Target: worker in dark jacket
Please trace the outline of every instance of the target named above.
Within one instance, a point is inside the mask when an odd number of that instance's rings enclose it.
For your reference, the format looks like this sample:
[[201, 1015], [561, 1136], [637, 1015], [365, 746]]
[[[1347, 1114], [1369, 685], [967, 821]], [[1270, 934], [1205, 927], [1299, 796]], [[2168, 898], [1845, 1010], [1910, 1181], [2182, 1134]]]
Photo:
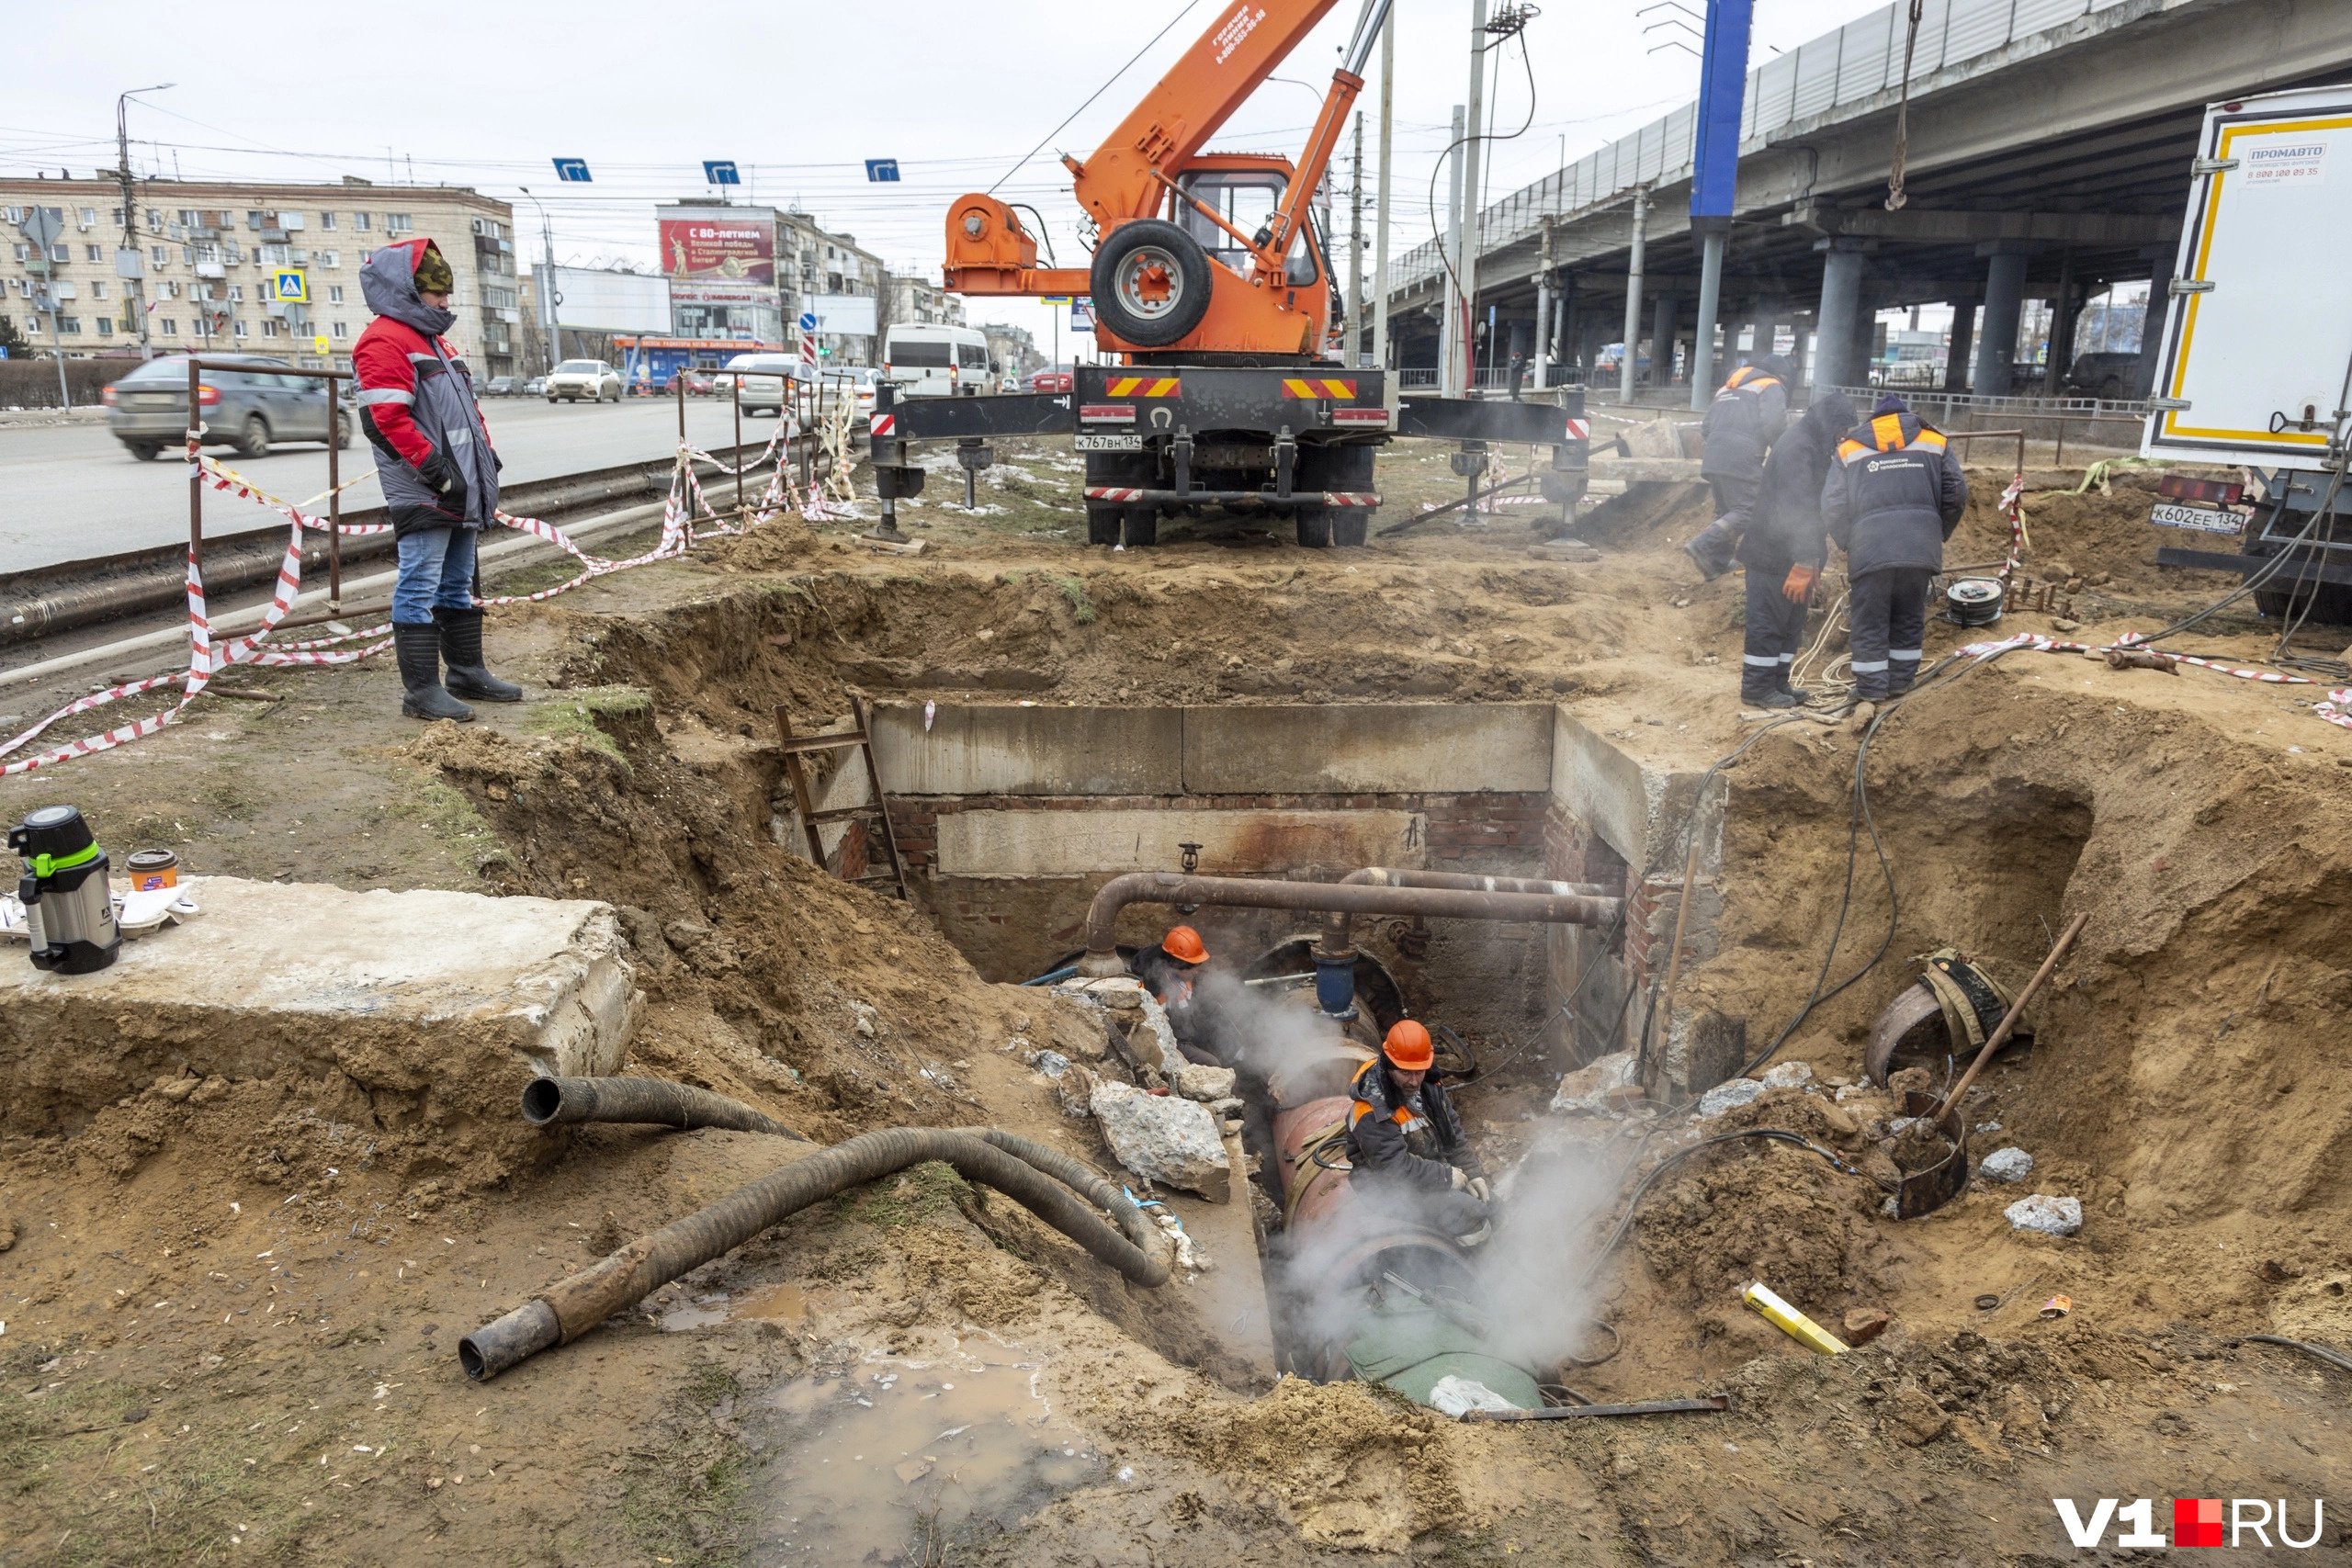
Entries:
[[1840, 444], [1824, 489], [1822, 509], [1830, 535], [1848, 554], [1851, 658], [1858, 701], [1873, 703], [1906, 694], [1916, 679], [1923, 649], [1926, 596], [1929, 581], [1942, 567], [1942, 547], [1960, 523], [1967, 500], [1967, 482], [1943, 435], [1920, 421], [1897, 396], [1882, 398], [1871, 420], [1855, 427]]
[[1701, 472], [1713, 491], [1715, 520], [1684, 547], [1710, 581], [1730, 570], [1738, 536], [1736, 525], [1726, 521], [1732, 513], [1747, 513], [1754, 505], [1768, 452], [1788, 425], [1789, 389], [1795, 379], [1792, 367], [1778, 355], [1768, 355], [1734, 372], [1712, 400], [1702, 427], [1704, 447]]
[[1129, 963], [1129, 968], [1164, 1009], [1180, 1050], [1190, 1062], [1211, 1066], [1225, 1066], [1213, 1045], [1213, 1010], [1200, 990], [1200, 971], [1210, 957], [1196, 929], [1182, 925], [1170, 929], [1159, 946], [1140, 950]]
[[1813, 587], [1826, 558], [1826, 525], [1822, 513], [1822, 491], [1842, 435], [1858, 421], [1858, 412], [1843, 394], [1825, 392], [1770, 450], [1754, 509], [1740, 517], [1745, 528], [1736, 558], [1747, 567], [1745, 631], [1740, 700], [1747, 706], [1778, 709], [1795, 706], [1805, 695], [1790, 685], [1791, 668], [1802, 648]]
[[1345, 1145], [1352, 1183], [1360, 1183], [1380, 1201], [1400, 1203], [1442, 1232], [1469, 1245], [1485, 1238], [1490, 1190], [1442, 1085], [1433, 1077], [1434, 1046], [1425, 1026], [1406, 1019], [1388, 1031], [1381, 1055], [1359, 1070], [1351, 1087], [1351, 1102]]
[[442, 337], [457, 320], [448, 307], [454, 282], [450, 266], [432, 240], [417, 238], [376, 249], [361, 273], [362, 296], [375, 316], [352, 352], [361, 424], [375, 451], [378, 478], [394, 528], [399, 560], [391, 615], [406, 715], [422, 718], [471, 720], [473, 713], [458, 696], [497, 702], [519, 702], [522, 689], [490, 673], [482, 651], [482, 613], [473, 595], [478, 533], [496, 518], [500, 466], [477, 404], [470, 372]]

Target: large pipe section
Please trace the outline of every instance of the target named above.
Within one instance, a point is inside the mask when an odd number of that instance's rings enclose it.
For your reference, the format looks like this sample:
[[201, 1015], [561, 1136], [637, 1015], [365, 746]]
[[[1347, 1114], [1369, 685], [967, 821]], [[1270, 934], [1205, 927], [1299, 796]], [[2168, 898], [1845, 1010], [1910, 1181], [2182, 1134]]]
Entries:
[[[949, 1164], [969, 1180], [1001, 1190], [1136, 1284], [1157, 1288], [1170, 1277], [1168, 1263], [1123, 1235], [1068, 1188], [991, 1139], [955, 1131], [899, 1128], [862, 1134], [763, 1177], [708, 1207], [628, 1244], [602, 1260], [536, 1294], [533, 1299], [460, 1341], [460, 1361], [469, 1377], [483, 1382], [556, 1343], [569, 1343], [646, 1295], [819, 1201], [913, 1165], [934, 1159]], [[1148, 1223], [1114, 1209], [1132, 1235]], [[1100, 1194], [1111, 1186], [1087, 1173]]]
[[[1133, 902], [1274, 908], [1352, 914], [1401, 914], [1494, 921], [1602, 925], [1615, 918], [1622, 900], [1586, 893], [1498, 891], [1466, 887], [1392, 886], [1196, 876], [1159, 871], [1125, 874], [1107, 882], [1092, 900], [1086, 920], [1087, 950], [1079, 965], [1081, 974], [1100, 978], [1126, 973], [1116, 951], [1116, 924], [1120, 912]], [[1564, 889], [1577, 885], [1545, 883], [1528, 886]]]
[[525, 1121], [535, 1127], [594, 1122], [661, 1124], [681, 1129], [711, 1128], [763, 1134], [807, 1141], [804, 1135], [741, 1102], [698, 1087], [660, 1079], [620, 1077], [546, 1077], [534, 1078], [524, 1089], [521, 1109]]
[[[1480, 892], [1583, 897], [1607, 897], [1610, 890], [1601, 885], [1404, 868], [1365, 867], [1341, 877], [1341, 886], [1441, 888]], [[1343, 1019], [1351, 1015], [1354, 991], [1353, 966], [1357, 955], [1351, 940], [1351, 913], [1335, 909], [1327, 914], [1322, 940], [1312, 952], [1317, 966], [1317, 1006], [1329, 1017]]]

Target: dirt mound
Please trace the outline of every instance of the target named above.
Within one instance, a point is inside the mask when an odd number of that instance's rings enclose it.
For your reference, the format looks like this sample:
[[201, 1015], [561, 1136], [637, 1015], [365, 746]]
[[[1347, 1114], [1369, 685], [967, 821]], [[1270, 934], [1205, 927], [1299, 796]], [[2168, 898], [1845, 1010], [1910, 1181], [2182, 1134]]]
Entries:
[[792, 570], [818, 551], [818, 541], [810, 529], [797, 517], [787, 513], [755, 526], [741, 536], [726, 539], [706, 548], [705, 558], [724, 572], [753, 573]]
[[[1760, 1140], [1693, 1160], [1701, 1168], [1668, 1184], [1645, 1203], [1637, 1227], [1637, 1245], [1654, 1277], [1668, 1283], [1687, 1309], [1717, 1309], [1758, 1280], [1803, 1309], [1832, 1323], [1848, 1308], [1883, 1300], [1887, 1283], [1877, 1212], [1884, 1195], [1874, 1183], [1842, 1174], [1814, 1155]], [[1768, 1107], [1755, 1121], [1776, 1125], [1791, 1118]], [[1706, 1131], [1731, 1130], [1711, 1122]]]
[[[2020, 499], [2029, 538], [2026, 572], [2038, 580], [2063, 583], [2071, 578], [2081, 578], [2087, 592], [2077, 596], [2079, 611], [2112, 614], [2136, 601], [2210, 600], [2235, 586], [2235, 575], [2157, 566], [2154, 555], [2163, 545], [2233, 550], [2235, 538], [2195, 536], [2148, 524], [2148, 513], [2157, 498], [2154, 470], [2122, 470], [2110, 476], [2106, 487], [2028, 489]], [[1969, 508], [1945, 551], [1948, 564], [1956, 567], [1999, 563], [2007, 549], [2010, 529], [1998, 503], [2011, 473], [1993, 468], [1971, 468]], [[2053, 475], [2030, 474], [2029, 482]]]

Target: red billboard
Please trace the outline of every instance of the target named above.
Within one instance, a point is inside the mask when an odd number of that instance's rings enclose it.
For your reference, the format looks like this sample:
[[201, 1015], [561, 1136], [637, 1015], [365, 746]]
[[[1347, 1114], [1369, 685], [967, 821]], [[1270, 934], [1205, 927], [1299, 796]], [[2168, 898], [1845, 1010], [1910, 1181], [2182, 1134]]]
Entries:
[[698, 282], [753, 284], [773, 288], [775, 280], [774, 221], [764, 212], [757, 217], [709, 213], [661, 219], [658, 224], [663, 275], [678, 284]]

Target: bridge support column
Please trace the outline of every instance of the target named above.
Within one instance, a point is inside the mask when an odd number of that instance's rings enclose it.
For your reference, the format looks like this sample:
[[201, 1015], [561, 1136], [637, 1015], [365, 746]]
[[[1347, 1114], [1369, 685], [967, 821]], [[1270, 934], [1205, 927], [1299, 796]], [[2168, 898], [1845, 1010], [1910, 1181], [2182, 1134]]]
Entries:
[[1943, 390], [1952, 393], [1965, 393], [1968, 389], [1977, 306], [1973, 299], [1957, 299], [1950, 302], [1953, 313], [1951, 329]]
[[2167, 321], [2170, 285], [2174, 275], [2177, 252], [2171, 245], [2146, 247], [2142, 253], [2151, 263], [2150, 290], [2143, 322], [2140, 355], [2129, 393], [2137, 400], [2151, 397]]
[[[1705, 411], [1723, 375], [1715, 351], [1723, 273], [1726, 249], [1728, 219], [1719, 226], [1712, 226], [1702, 236], [1702, 280], [1690, 373], [1691, 405], [1694, 411]], [[1728, 348], [1723, 357], [1727, 361], [1732, 357]]]
[[2007, 397], [2012, 394], [2011, 377], [2029, 259], [2041, 249], [2038, 242], [1997, 241], [1977, 246], [1978, 256], [1989, 258], [1983, 316], [1975, 354], [1974, 393], [1979, 396]]
[[1875, 242], [1838, 238], [1817, 241], [1815, 249], [1824, 253], [1823, 286], [1818, 311], [1813, 385], [1817, 389], [1855, 386], [1863, 371], [1858, 348], [1863, 317], [1862, 286], [1867, 256], [1875, 247]]
[[1679, 301], [1675, 296], [1661, 294], [1654, 299], [1648, 385], [1661, 388], [1669, 386], [1672, 380]]

